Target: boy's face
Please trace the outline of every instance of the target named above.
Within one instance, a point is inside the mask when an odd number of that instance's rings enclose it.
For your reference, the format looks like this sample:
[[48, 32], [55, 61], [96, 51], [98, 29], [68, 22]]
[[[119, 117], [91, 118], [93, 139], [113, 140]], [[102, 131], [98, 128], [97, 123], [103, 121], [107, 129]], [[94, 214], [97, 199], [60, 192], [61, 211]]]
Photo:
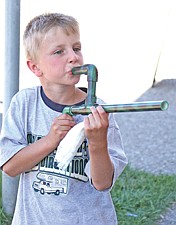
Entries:
[[72, 75], [71, 70], [74, 67], [78, 66], [83, 65], [83, 57], [81, 51], [81, 47], [80, 38], [79, 34], [72, 34], [68, 35], [60, 28], [56, 28], [49, 32], [41, 43], [40, 48], [37, 54], [38, 59], [37, 60], [37, 65], [36, 65], [40, 72], [40, 75], [38, 75], [42, 85], [58, 84], [65, 85], [73, 85], [79, 82], [80, 76], [78, 75]]

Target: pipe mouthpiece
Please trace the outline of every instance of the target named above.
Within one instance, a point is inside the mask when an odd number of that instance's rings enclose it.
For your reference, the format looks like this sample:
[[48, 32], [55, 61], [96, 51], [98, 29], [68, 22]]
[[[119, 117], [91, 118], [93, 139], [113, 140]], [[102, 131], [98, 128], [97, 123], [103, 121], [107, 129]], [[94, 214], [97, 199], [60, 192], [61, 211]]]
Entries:
[[162, 101], [161, 106], [161, 110], [163, 110], [163, 111], [168, 109], [169, 105], [170, 104], [166, 101]]

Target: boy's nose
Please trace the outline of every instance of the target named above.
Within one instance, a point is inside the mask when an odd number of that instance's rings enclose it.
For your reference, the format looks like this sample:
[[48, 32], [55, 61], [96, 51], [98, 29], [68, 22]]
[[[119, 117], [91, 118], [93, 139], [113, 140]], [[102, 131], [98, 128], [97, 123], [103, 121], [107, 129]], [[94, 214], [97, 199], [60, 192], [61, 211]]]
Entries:
[[78, 59], [78, 55], [72, 50], [70, 50], [68, 58], [68, 61], [71, 63], [76, 62]]

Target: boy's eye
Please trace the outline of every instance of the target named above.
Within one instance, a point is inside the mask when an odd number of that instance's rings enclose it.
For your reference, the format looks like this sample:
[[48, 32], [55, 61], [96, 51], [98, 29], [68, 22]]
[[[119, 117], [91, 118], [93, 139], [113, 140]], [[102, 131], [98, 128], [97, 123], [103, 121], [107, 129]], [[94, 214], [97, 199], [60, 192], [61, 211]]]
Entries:
[[55, 54], [60, 54], [64, 52], [64, 50], [59, 50], [54, 53]]
[[79, 47], [77, 47], [72, 49], [76, 52], [81, 51], [81, 48]]

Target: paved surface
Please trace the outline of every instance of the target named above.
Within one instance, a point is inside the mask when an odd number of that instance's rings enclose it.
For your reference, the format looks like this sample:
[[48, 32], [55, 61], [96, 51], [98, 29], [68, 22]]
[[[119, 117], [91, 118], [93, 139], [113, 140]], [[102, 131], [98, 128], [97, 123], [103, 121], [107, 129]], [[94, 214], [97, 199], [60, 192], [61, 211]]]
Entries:
[[[155, 87], [149, 89], [135, 101], [149, 101], [166, 100], [169, 102], [169, 106], [168, 110], [164, 111], [141, 112], [129, 113], [118, 113], [118, 123], [121, 130], [122, 138], [123, 138], [125, 151], [129, 160], [129, 164], [133, 167], [142, 170], [156, 174], [176, 174], [176, 79], [171, 79], [169, 80], [163, 80], [155, 85]], [[162, 215], [162, 218], [158, 225], [176, 225], [176, 203], [168, 211], [166, 215]]]

